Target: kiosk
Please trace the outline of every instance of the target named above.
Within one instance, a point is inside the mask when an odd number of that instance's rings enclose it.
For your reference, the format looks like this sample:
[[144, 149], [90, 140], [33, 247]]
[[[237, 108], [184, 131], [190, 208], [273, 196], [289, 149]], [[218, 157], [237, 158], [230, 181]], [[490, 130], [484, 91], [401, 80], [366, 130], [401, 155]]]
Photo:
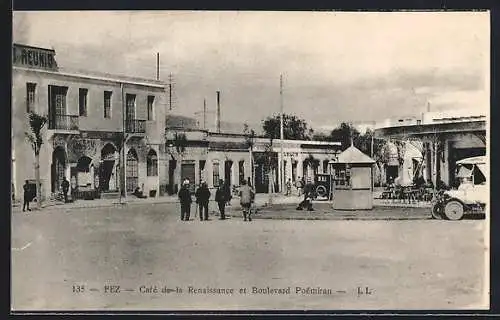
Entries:
[[352, 145], [340, 154], [336, 161], [329, 161], [331, 169], [334, 192], [333, 209], [340, 210], [358, 210], [362, 209], [369, 210], [373, 208], [373, 195], [372, 172], [375, 161], [363, 153], [358, 149]]

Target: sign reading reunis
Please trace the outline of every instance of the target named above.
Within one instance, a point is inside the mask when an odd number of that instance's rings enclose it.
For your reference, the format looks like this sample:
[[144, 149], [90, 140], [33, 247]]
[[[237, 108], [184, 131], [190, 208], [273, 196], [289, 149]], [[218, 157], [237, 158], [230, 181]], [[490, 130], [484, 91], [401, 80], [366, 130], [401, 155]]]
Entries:
[[12, 54], [13, 64], [18, 66], [43, 69], [48, 70], [52, 70], [57, 71], [58, 69], [57, 64], [55, 60], [55, 51], [51, 49], [40, 48], [34, 47], [18, 44], [13, 44], [13, 50]]

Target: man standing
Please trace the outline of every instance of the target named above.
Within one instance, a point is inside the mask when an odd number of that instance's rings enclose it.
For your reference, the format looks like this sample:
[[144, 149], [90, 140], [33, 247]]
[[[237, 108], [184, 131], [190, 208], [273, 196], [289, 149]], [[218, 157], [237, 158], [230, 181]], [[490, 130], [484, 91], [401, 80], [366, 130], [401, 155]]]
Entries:
[[181, 221], [189, 221], [190, 217], [190, 210], [192, 201], [191, 194], [189, 188], [189, 183], [184, 182], [178, 194], [178, 196], [180, 201], [181, 209]]
[[299, 198], [302, 194], [302, 190], [304, 187], [304, 183], [303, 178], [302, 180], [299, 176], [296, 182], [296, 186], [298, 194], [298, 196]]
[[248, 217], [248, 221], [252, 221], [251, 216], [251, 209], [250, 211], [252, 201], [254, 196], [253, 190], [246, 184], [246, 181], [242, 181], [242, 185], [240, 188], [240, 204], [243, 210], [244, 221], [247, 221], [247, 215]]
[[225, 218], [225, 208], [227, 199], [227, 195], [223, 187], [223, 185], [224, 184], [220, 183], [215, 195], [215, 201], [217, 202], [220, 213], [220, 220], [224, 220]]
[[195, 193], [196, 201], [199, 206], [200, 221], [204, 221], [203, 220], [207, 221], [208, 219], [208, 206], [211, 193], [210, 192], [206, 183], [206, 182], [203, 181], [200, 186]]
[[286, 184], [286, 196], [290, 196], [291, 194], [292, 183], [290, 178], [289, 178]]
[[25, 180], [25, 184], [23, 186], [24, 195], [23, 210], [22, 209], [23, 213], [27, 207], [28, 212], [32, 210], [29, 208], [29, 204], [32, 199], [32, 193], [30, 189], [29, 182], [28, 180]]
[[69, 185], [69, 181], [64, 176], [61, 186], [63, 190], [64, 200], [65, 203], [68, 203], [68, 197]]

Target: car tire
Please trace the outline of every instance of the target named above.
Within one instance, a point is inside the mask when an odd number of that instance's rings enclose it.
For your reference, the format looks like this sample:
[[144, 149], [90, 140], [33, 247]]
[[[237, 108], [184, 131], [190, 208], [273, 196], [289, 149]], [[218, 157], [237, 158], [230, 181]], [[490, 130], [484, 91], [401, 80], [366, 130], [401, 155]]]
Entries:
[[434, 204], [431, 211], [432, 218], [437, 220], [441, 220], [443, 219], [443, 215], [442, 211], [443, 211], [442, 207], [440, 205]]
[[463, 204], [458, 201], [454, 200], [450, 200], [452, 201], [447, 202], [445, 206], [444, 207], [444, 215], [447, 220], [457, 221], [462, 219], [464, 215], [464, 208]]
[[322, 197], [326, 197], [327, 195], [327, 191], [325, 186], [319, 185], [321, 186], [317, 186], [316, 191], [316, 195]]

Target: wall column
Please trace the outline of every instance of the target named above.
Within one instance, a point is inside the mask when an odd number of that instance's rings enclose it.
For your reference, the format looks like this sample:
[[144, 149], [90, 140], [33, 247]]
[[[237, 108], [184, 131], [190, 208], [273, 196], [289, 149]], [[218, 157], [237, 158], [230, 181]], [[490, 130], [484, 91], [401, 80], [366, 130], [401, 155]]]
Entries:
[[301, 153], [299, 153], [297, 160], [297, 179], [301, 179], [304, 178], [303, 165], [303, 157]]
[[232, 178], [231, 184], [234, 185], [239, 185], [239, 161], [234, 161], [232, 162], [231, 173], [231, 180]]
[[214, 186], [213, 175], [213, 160], [210, 158], [208, 156], [205, 165], [205, 173], [207, 181], [209, 188], [211, 188]]

